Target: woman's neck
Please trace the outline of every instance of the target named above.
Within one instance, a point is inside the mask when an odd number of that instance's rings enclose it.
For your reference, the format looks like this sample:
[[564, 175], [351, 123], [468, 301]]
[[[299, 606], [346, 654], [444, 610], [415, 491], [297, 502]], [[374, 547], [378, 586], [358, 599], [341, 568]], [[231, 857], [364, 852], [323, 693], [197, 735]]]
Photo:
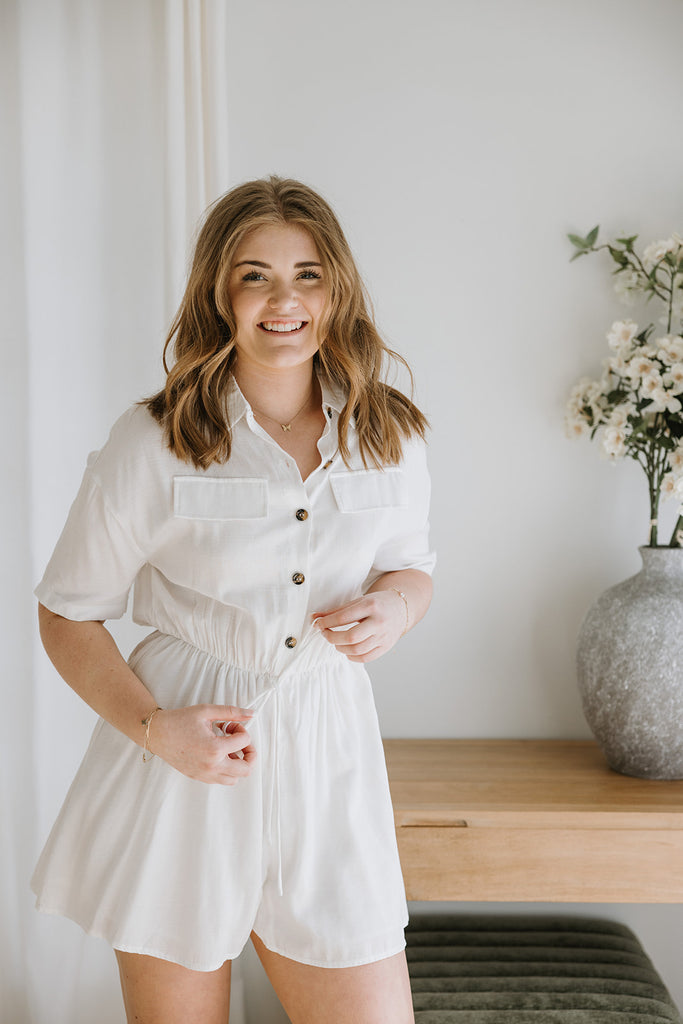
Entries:
[[233, 374], [241, 392], [253, 410], [282, 424], [288, 423], [316, 398], [318, 405], [320, 398], [319, 385], [311, 361], [291, 368], [272, 371], [266, 368], [243, 363], [234, 364]]

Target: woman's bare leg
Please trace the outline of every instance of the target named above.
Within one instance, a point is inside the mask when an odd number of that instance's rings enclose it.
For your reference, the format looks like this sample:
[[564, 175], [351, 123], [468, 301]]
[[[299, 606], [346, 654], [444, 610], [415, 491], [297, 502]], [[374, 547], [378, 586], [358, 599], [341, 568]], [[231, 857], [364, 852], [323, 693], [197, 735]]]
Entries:
[[271, 982], [292, 1024], [376, 1024], [415, 1024], [405, 953], [401, 953], [380, 961], [356, 967], [335, 969], [314, 967], [297, 962], [268, 950], [258, 936], [252, 933], [252, 942]]
[[231, 962], [227, 961], [217, 970], [210, 972], [194, 971], [171, 962], [145, 955], [127, 953], [116, 950], [124, 1002], [128, 1024], [228, 1024], [229, 1011]]

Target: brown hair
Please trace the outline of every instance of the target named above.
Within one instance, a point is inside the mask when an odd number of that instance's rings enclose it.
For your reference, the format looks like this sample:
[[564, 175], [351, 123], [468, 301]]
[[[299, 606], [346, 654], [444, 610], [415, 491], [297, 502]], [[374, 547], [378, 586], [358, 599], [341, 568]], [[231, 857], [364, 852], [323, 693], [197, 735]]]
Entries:
[[[428, 421], [410, 399], [381, 379], [386, 358], [402, 364], [413, 378], [405, 360], [386, 346], [377, 332], [368, 297], [341, 228], [330, 206], [309, 187], [297, 181], [272, 177], [242, 184], [223, 195], [207, 210], [197, 241], [186, 290], [165, 342], [163, 362], [168, 376], [163, 390], [143, 402], [164, 428], [169, 448], [180, 458], [202, 468], [229, 459], [231, 448], [231, 425], [226, 421], [225, 400], [236, 355], [234, 336], [236, 326], [228, 298], [227, 283], [236, 249], [247, 232], [265, 225], [293, 224], [307, 230], [317, 246], [329, 292], [320, 328], [323, 341], [315, 358], [321, 378], [348, 396], [338, 424], [338, 449], [347, 465], [349, 457], [348, 433], [351, 417], [355, 417], [362, 461], [379, 467], [400, 461], [403, 439], [416, 435], [424, 437]], [[165, 356], [173, 343], [174, 362], [170, 370]]]

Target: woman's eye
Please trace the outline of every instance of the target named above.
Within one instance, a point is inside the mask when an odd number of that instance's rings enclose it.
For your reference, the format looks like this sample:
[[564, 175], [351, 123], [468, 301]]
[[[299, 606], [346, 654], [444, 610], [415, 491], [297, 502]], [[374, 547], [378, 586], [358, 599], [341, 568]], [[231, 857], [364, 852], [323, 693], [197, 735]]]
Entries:
[[311, 269], [305, 269], [299, 277], [306, 280], [311, 279], [321, 279], [321, 275], [315, 271]]
[[252, 270], [243, 276], [242, 281], [255, 281], [264, 279], [262, 274], [256, 270]]

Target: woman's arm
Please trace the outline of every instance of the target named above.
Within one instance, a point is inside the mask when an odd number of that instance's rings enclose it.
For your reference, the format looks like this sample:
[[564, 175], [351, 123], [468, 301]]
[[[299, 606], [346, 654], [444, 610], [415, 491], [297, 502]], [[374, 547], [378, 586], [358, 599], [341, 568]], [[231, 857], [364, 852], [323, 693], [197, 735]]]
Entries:
[[383, 574], [375, 581], [364, 596], [338, 609], [314, 615], [315, 624], [325, 638], [352, 661], [367, 662], [375, 660], [394, 646], [399, 639], [425, 615], [432, 598], [432, 580], [427, 573], [414, 569], [406, 569]]
[[[153, 696], [124, 660], [111, 635], [101, 621], [71, 621], [41, 605], [39, 609], [40, 635], [47, 654], [62, 677], [83, 700], [99, 715], [143, 748], [145, 741], [145, 719], [157, 706]], [[249, 735], [241, 725], [233, 724], [231, 735], [216, 735], [213, 727], [216, 722], [240, 723], [249, 720], [251, 714], [233, 706], [198, 705], [191, 707], [156, 712], [150, 726], [150, 750], [185, 775], [203, 782], [232, 785], [250, 773], [255, 753], [249, 742]]]

